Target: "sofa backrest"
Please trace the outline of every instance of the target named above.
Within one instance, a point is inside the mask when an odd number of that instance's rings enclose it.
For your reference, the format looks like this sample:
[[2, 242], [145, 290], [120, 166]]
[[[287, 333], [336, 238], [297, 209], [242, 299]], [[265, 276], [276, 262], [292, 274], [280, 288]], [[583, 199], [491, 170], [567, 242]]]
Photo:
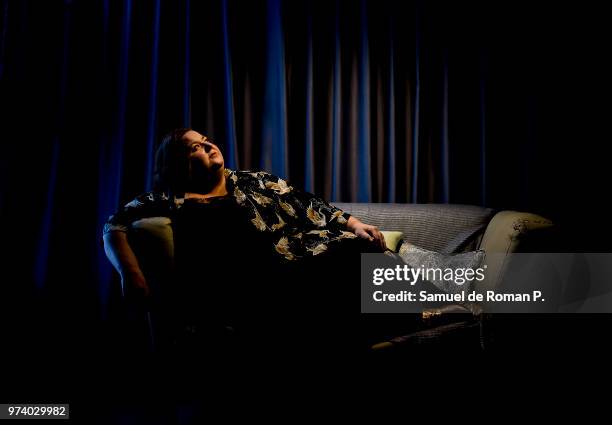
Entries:
[[418, 246], [426, 249], [444, 253], [451, 253], [464, 251], [466, 247], [475, 248], [474, 242], [483, 235], [486, 228], [496, 212], [492, 209], [469, 205], [449, 204], [408, 204], [386, 203], [333, 203], [339, 208], [353, 215], [366, 223], [376, 225], [382, 230], [395, 230], [404, 232], [404, 239]]
[[[467, 205], [450, 204], [408, 204], [386, 203], [333, 203], [339, 208], [355, 216], [364, 222], [378, 226], [382, 230], [403, 232], [405, 240], [423, 248], [444, 253], [462, 252], [467, 248], [474, 249], [478, 246], [474, 242], [482, 237], [489, 223], [496, 213], [493, 209]], [[151, 236], [144, 245], [148, 246], [155, 241], [164, 248], [159, 252], [172, 251], [172, 232], [169, 219], [160, 217], [155, 217], [134, 222], [133, 227], [136, 234], [144, 231]], [[154, 264], [159, 259], [153, 259]]]

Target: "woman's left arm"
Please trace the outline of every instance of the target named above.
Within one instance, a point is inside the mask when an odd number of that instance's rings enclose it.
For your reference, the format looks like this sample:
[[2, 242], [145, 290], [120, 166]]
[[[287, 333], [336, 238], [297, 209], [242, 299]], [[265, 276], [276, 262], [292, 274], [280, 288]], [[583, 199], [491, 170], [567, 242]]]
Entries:
[[366, 239], [377, 244], [383, 252], [387, 249], [385, 241], [384, 236], [380, 230], [375, 226], [363, 223], [359, 220], [353, 216], [350, 216], [347, 223], [347, 229], [356, 235], [361, 238]]
[[286, 182], [279, 179], [283, 183], [283, 187], [287, 187], [289, 192], [298, 199], [307, 211], [307, 216], [314, 222], [321, 221], [321, 225], [328, 225], [334, 222], [342, 227], [346, 226], [346, 230], [350, 231], [360, 238], [368, 240], [379, 246], [382, 251], [387, 250], [383, 234], [376, 226], [365, 224], [355, 217], [330, 204], [323, 199], [311, 193], [297, 189], [290, 185], [285, 186]]

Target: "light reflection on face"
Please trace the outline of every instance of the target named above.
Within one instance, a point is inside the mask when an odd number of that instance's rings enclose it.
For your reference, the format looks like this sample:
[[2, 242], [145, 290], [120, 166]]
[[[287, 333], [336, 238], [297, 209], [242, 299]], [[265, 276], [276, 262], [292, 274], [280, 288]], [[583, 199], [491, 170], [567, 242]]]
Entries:
[[193, 170], [199, 173], [210, 174], [214, 173], [218, 170], [224, 168], [224, 158], [218, 146], [205, 136], [195, 131], [191, 130], [183, 135], [182, 140], [188, 148], [188, 154]]

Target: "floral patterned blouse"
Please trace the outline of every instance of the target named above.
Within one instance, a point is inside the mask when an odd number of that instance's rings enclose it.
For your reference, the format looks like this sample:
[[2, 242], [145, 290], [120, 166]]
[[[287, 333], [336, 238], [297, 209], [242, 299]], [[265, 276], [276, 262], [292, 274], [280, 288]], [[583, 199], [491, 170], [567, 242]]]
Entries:
[[[245, 208], [251, 224], [258, 232], [268, 232], [271, 238], [274, 252], [285, 260], [290, 261], [309, 256], [315, 256], [327, 251], [329, 244], [339, 242], [344, 239], [353, 239], [357, 236], [347, 230], [347, 221], [350, 215], [311, 194], [294, 188], [282, 179], [264, 171], [237, 171], [225, 169], [226, 187], [229, 195], [234, 197], [236, 202], [240, 207]], [[166, 193], [152, 191], [139, 195], [117, 212], [109, 217], [104, 227], [104, 233], [112, 231], [129, 231], [132, 222], [147, 217], [162, 216], [172, 218], [183, 206], [185, 199], [176, 197], [171, 200]]]

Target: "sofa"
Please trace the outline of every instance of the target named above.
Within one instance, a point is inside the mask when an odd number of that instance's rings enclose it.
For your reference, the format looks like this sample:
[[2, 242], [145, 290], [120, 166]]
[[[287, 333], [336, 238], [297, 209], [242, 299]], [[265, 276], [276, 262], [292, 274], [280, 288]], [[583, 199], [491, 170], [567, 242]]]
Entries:
[[[488, 268], [485, 279], [479, 286], [482, 291], [499, 288], [509, 264], [507, 255], [520, 252], [547, 252], [552, 250], [555, 229], [551, 220], [533, 213], [505, 210], [501, 211], [470, 205], [448, 204], [413, 204], [335, 203], [338, 207], [354, 215], [363, 221], [377, 226], [382, 230], [403, 232], [403, 239], [400, 243], [409, 243], [424, 249], [445, 254], [452, 254], [480, 250], [490, 255], [487, 264]], [[417, 328], [410, 326], [411, 332], [395, 336], [372, 346], [373, 351], [389, 351], [410, 349], [415, 346], [458, 345], [465, 348], [483, 349], [492, 339], [492, 315], [480, 314], [459, 305], [450, 305], [443, 308], [423, 310]], [[402, 320], [400, 315], [390, 315], [389, 321], [395, 329]]]
[[[554, 228], [551, 221], [536, 214], [506, 210], [500, 211], [476, 206], [452, 204], [395, 204], [373, 203], [333, 203], [338, 207], [352, 214], [364, 222], [378, 226], [381, 230], [400, 232], [404, 235], [401, 243], [407, 242], [428, 250], [449, 254], [478, 250], [499, 254], [496, 262], [487, 264], [489, 268], [484, 284], [484, 288], [496, 288], [503, 277], [506, 265], [504, 256], [517, 252], [547, 251], [546, 243], [551, 240], [550, 233]], [[487, 316], [473, 312], [461, 306], [448, 306], [444, 308], [423, 311], [419, 318], [419, 327], [407, 326], [404, 333], [401, 326], [403, 318], [399, 314], [388, 318], [397, 334], [372, 345], [373, 352], [403, 349], [414, 346], [427, 346], [450, 343], [481, 348], [487, 344]], [[163, 284], [173, 267], [173, 246], [170, 219], [163, 217], [153, 217], [134, 222], [129, 237], [152, 290], [163, 296]]]

